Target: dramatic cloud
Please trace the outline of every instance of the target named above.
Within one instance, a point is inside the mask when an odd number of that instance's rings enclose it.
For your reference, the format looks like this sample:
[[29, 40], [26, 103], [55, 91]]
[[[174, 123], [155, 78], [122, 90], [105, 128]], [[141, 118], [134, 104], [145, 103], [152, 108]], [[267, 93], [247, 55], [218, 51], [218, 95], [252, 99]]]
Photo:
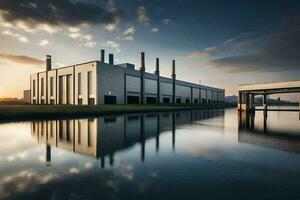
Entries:
[[0, 54], [0, 61], [3, 62], [7, 63], [12, 63], [26, 65], [31, 65], [40, 66], [44, 65], [45, 60], [42, 60], [27, 56], [23, 55], [4, 54]]
[[26, 43], [28, 43], [28, 38], [24, 35], [12, 32], [11, 30], [5, 30], [1, 32], [2, 35], [11, 36], [16, 38], [20, 41]]
[[[6, 1], [0, 1], [0, 15], [3, 22], [8, 26], [14, 25], [24, 30], [29, 31], [33, 29], [41, 29], [45, 30], [49, 32], [53, 32], [55, 27], [59, 27], [63, 25], [74, 26], [82, 24], [112, 24], [116, 22], [116, 20], [120, 18], [120, 12], [116, 8], [104, 9], [97, 5], [79, 1], [65, 0], [45, 0], [41, 1], [29, 0], [8, 0]], [[111, 5], [107, 7], [111, 7], [113, 1], [109, 1]]]
[[217, 47], [209, 47], [203, 50], [204, 51], [197, 52], [193, 52], [187, 55], [186, 58], [191, 59], [206, 58], [216, 54], [218, 50]]
[[39, 44], [41, 46], [45, 46], [49, 44], [49, 41], [45, 39], [44, 39], [40, 41]]
[[154, 33], [160, 32], [159, 31], [159, 30], [156, 26], [154, 29], [153, 27], [150, 31]]
[[123, 33], [125, 35], [131, 35], [135, 33], [135, 28], [133, 26], [129, 26]]
[[236, 44], [238, 44], [244, 48], [250, 49], [249, 53], [245, 53], [241, 55], [231, 56], [215, 59], [212, 60], [207, 63], [226, 70], [230, 72], [253, 72], [258, 71], [262, 72], [283, 71], [287, 71], [300, 70], [299, 66], [300, 60], [300, 17], [291, 19], [282, 24], [278, 27], [274, 28], [273, 32], [268, 34], [242, 41], [236, 41]]
[[120, 52], [121, 51], [120, 46], [120, 44], [113, 41], [107, 41], [101, 46], [105, 47], [108, 47], [112, 49], [116, 52]]
[[143, 6], [139, 6], [137, 10], [137, 20], [142, 23], [145, 23], [150, 21], [151, 20], [149, 16], [147, 15], [147, 11], [145, 7]]

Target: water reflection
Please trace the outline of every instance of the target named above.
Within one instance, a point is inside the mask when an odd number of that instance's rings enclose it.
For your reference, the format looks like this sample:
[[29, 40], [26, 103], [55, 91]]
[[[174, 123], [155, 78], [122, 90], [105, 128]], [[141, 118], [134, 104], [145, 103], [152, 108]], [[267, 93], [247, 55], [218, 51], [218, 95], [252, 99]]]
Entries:
[[[291, 125], [286, 125], [286, 122], [293, 123], [297, 123], [297, 117], [298, 113], [286, 112], [282, 111], [280, 112], [271, 112], [267, 115], [263, 112], [256, 112], [252, 113], [244, 112], [238, 112], [238, 121], [239, 127], [238, 141], [240, 142], [258, 145], [296, 153], [300, 153], [300, 133], [298, 124]], [[275, 117], [278, 120], [274, 120]]]
[[100, 160], [102, 169], [105, 167], [105, 157], [109, 157], [109, 165], [113, 166], [114, 162], [114, 154], [120, 150], [127, 149], [136, 144], [139, 143], [141, 147], [141, 162], [145, 160], [146, 153], [145, 148], [146, 140], [153, 138], [155, 138], [155, 144], [156, 152], [159, 152], [160, 144], [160, 135], [167, 131], [172, 131], [172, 149], [175, 150], [176, 134], [176, 128], [180, 128], [181, 125], [189, 124], [196, 121], [212, 118], [224, 115], [224, 110], [195, 110], [193, 111], [187, 111], [160, 113], [135, 114], [112, 116], [108, 116], [96, 118], [80, 119], [56, 120], [47, 120], [31, 122], [31, 134], [40, 143], [45, 143], [46, 147], [45, 154], [45, 162], [47, 166], [51, 165], [51, 147], [56, 147], [77, 153], [93, 157]]

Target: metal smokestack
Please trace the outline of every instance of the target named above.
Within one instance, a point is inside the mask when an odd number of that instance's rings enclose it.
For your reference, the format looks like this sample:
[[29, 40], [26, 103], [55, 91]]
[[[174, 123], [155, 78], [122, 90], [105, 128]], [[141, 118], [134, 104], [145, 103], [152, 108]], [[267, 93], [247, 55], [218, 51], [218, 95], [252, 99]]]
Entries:
[[141, 52], [141, 70], [144, 70], [145, 72], [145, 53], [143, 52]]
[[141, 52], [141, 66], [140, 70], [141, 74], [141, 104], [144, 104], [145, 100], [145, 82], [144, 78], [145, 68], [145, 53], [143, 52]]
[[51, 56], [50, 55], [46, 55], [46, 69], [47, 71], [51, 70]]
[[114, 55], [113, 54], [109, 54], [109, 63], [110, 65], [114, 65]]
[[172, 92], [172, 103], [177, 103], [175, 102], [176, 84], [176, 80], [175, 65], [175, 60], [173, 60], [172, 63], [172, 87], [173, 85]]
[[101, 49], [101, 62], [103, 62], [104, 64], [105, 60], [105, 50], [103, 49]]
[[157, 97], [156, 101], [159, 105], [160, 101], [160, 77], [159, 62], [159, 58], [156, 58], [156, 69], [155, 73], [157, 76], [157, 95], [156, 99]]

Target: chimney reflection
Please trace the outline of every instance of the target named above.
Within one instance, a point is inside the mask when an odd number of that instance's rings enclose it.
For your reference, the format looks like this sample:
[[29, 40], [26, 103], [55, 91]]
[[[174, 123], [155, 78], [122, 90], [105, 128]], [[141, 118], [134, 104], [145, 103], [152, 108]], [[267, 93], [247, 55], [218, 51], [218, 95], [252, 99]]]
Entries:
[[46, 143], [46, 157], [45, 161], [46, 165], [51, 165], [51, 146], [53, 146], [77, 153], [87, 155], [100, 160], [101, 167], [105, 169], [105, 157], [107, 157], [110, 166], [114, 166], [114, 157], [115, 153], [139, 143], [141, 147], [141, 161], [144, 162], [146, 155], [146, 141], [149, 139], [155, 138], [155, 150], [158, 154], [160, 145], [160, 136], [163, 132], [172, 134], [172, 149], [175, 150], [176, 134], [176, 126], [183, 124], [188, 124], [191, 120], [196, 121], [224, 114], [223, 110], [219, 112], [201, 110], [197, 111], [187, 111], [160, 113], [138, 114], [133, 114], [114, 116], [106, 116], [97, 118], [83, 119], [50, 120], [36, 121], [32, 122], [32, 136], [36, 138], [38, 143]]

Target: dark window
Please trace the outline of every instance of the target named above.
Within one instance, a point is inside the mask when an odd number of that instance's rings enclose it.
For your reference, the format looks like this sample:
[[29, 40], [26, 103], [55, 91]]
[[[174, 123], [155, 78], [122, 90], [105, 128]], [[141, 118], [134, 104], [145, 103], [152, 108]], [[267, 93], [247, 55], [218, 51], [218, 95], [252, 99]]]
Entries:
[[209, 98], [208, 100], [209, 104], [211, 101]]
[[36, 100], [33, 100], [33, 104], [36, 104]]
[[104, 98], [104, 104], [116, 104], [116, 96], [105, 95]]
[[78, 105], [82, 105], [82, 98], [79, 98], [78, 101]]
[[176, 98], [176, 103], [181, 103], [181, 98]]
[[190, 99], [186, 98], [188, 99], [185, 99], [185, 103], [190, 103]]
[[139, 104], [139, 97], [137, 96], [127, 96], [127, 104]]
[[36, 92], [36, 83], [35, 85], [36, 81], [34, 79], [33, 82], [33, 89], [32, 87], [33, 91], [33, 95], [35, 98]]
[[88, 105], [94, 105], [95, 103], [95, 99], [93, 98], [89, 98], [88, 101]]
[[78, 95], [81, 95], [81, 73], [78, 73]]
[[41, 104], [44, 104], [45, 103], [44, 99], [41, 99]]
[[50, 96], [53, 96], [54, 90], [54, 77], [50, 77]]
[[41, 78], [41, 96], [44, 96], [44, 78]]
[[146, 103], [148, 104], [152, 104], [156, 103], [156, 98], [154, 97], [146, 97]]
[[204, 98], [202, 98], [202, 103], [206, 103], [206, 99]]
[[194, 100], [194, 103], [198, 103], [198, 99], [196, 97]]
[[59, 104], [63, 104], [63, 76], [59, 76]]
[[50, 102], [50, 104], [54, 105], [55, 102], [54, 99], [51, 99]]
[[168, 98], [164, 97], [163, 99], [163, 103], [170, 103], [170, 98]]
[[71, 80], [72, 76], [71, 78], [72, 75], [67, 75], [66, 78], [66, 103], [69, 104], [71, 103]]

